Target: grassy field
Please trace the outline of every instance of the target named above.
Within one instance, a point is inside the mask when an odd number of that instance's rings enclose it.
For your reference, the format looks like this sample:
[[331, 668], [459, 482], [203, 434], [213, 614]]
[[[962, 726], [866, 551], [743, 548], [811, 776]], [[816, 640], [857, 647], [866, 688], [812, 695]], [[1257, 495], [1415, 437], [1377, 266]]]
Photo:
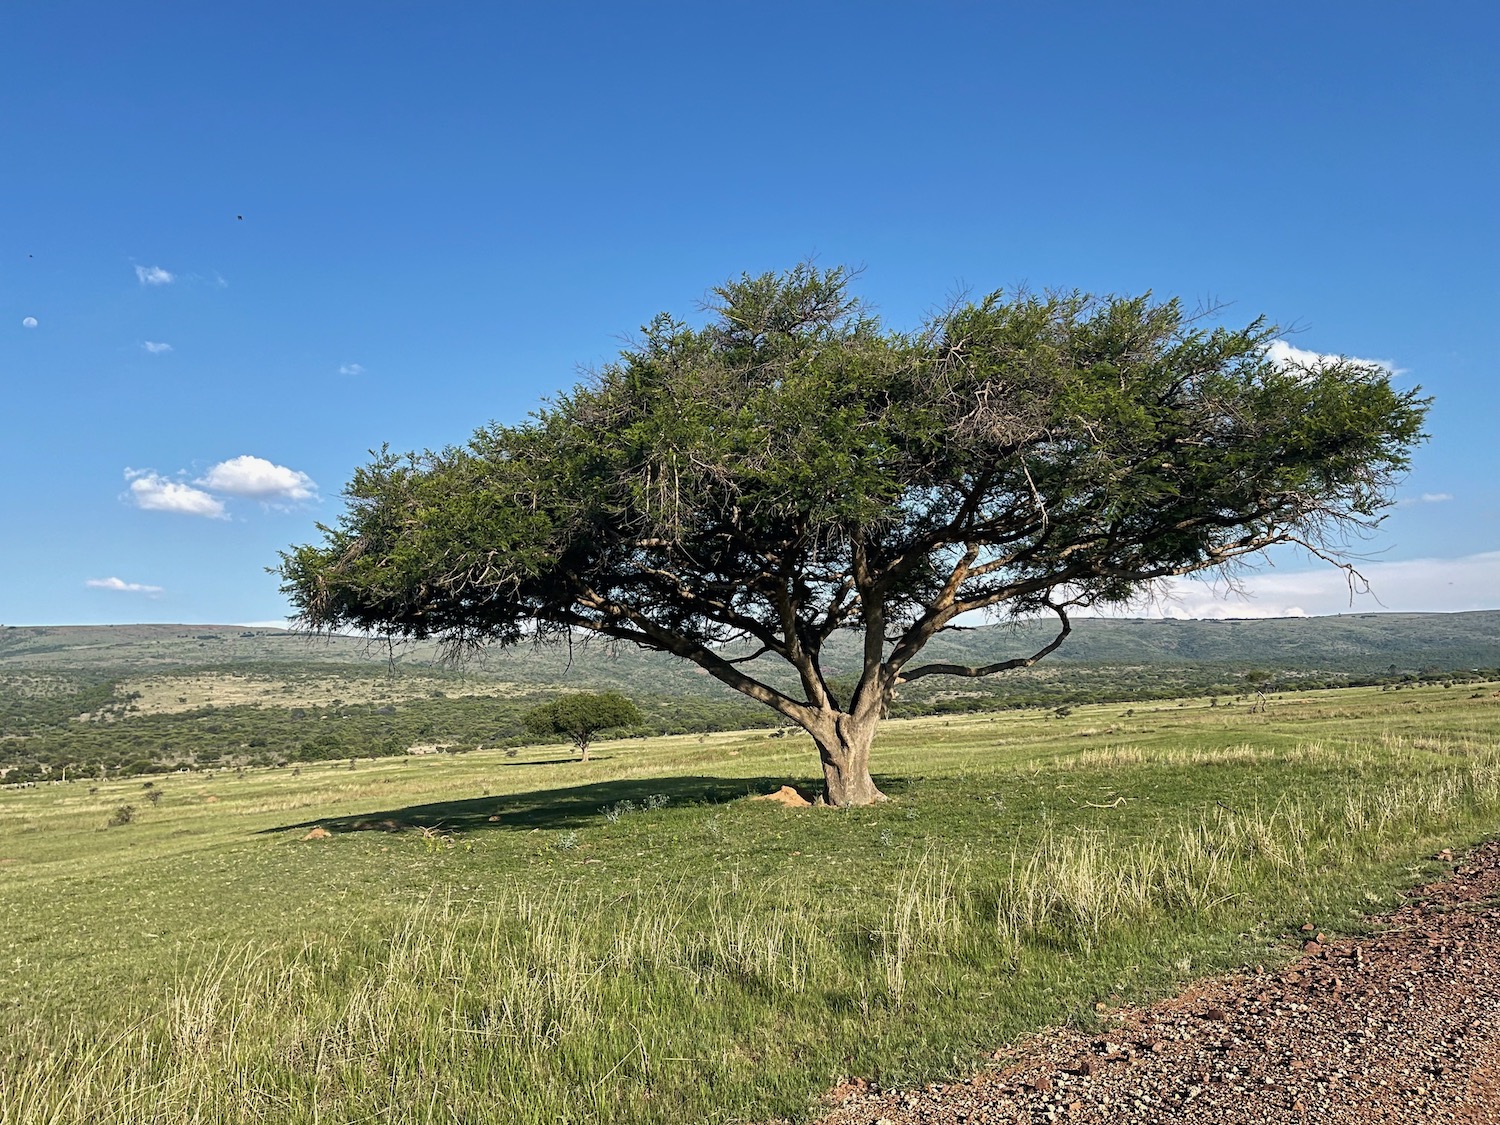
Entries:
[[116, 690], [120, 694], [135, 694], [134, 703], [140, 713], [165, 714], [192, 711], [208, 707], [221, 708], [270, 703], [286, 707], [335, 706], [342, 704], [379, 703], [434, 696], [507, 696], [521, 694], [516, 683], [475, 678], [459, 681], [410, 674], [394, 682], [377, 676], [358, 677], [249, 675], [217, 670], [183, 675], [145, 677], [122, 680]]
[[1195, 703], [1080, 706], [1064, 717], [1028, 712], [888, 723], [877, 746], [876, 777], [893, 801], [867, 810], [788, 809], [742, 797], [812, 780], [816, 760], [804, 739], [757, 732], [601, 743], [587, 765], [546, 746], [529, 751], [158, 777], [0, 791], [0, 1125], [58, 1122], [725, 1122], [808, 1117], [821, 1093], [843, 1075], [902, 1082], [971, 1070], [1004, 1043], [1046, 1023], [1108, 1019], [1108, 1009], [1226, 967], [1284, 957], [1301, 922], [1344, 932], [1437, 868], [1427, 856], [1495, 834], [1500, 818], [1500, 691], [1494, 685], [1278, 696], [1266, 711]]

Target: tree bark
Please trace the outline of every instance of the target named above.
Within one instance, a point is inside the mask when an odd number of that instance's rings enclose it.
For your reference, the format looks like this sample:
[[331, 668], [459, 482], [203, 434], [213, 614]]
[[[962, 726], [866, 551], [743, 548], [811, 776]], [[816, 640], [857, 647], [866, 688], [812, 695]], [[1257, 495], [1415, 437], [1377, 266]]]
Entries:
[[836, 714], [810, 732], [818, 748], [823, 768], [825, 782], [824, 801], [839, 808], [867, 806], [888, 799], [874, 783], [869, 771], [869, 755], [878, 723], [878, 717], [859, 720], [847, 714]]

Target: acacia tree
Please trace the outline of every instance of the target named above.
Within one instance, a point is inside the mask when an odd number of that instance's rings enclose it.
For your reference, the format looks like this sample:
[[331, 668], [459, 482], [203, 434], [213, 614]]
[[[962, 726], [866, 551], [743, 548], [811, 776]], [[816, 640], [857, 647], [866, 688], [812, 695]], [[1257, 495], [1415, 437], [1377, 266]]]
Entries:
[[[1393, 387], [1385, 369], [1345, 359], [1295, 367], [1269, 358], [1273, 326], [1205, 327], [1172, 299], [998, 293], [948, 309], [915, 333], [888, 332], [850, 293], [848, 273], [802, 266], [782, 275], [747, 276], [718, 288], [702, 327], [660, 315], [616, 361], [519, 424], [483, 427], [465, 446], [401, 457], [382, 450], [346, 487], [347, 510], [321, 541], [282, 555], [283, 590], [308, 625], [442, 640], [454, 650], [533, 637], [598, 635], [677, 655], [804, 728], [818, 746], [829, 803], [858, 806], [882, 799], [869, 771], [870, 744], [898, 685], [929, 676], [981, 677], [1033, 664], [1063, 644], [1073, 607], [1128, 603], [1163, 578], [1231, 565], [1272, 545], [1298, 543], [1341, 566], [1348, 533], [1375, 525], [1420, 433], [1429, 400]], [[981, 611], [1008, 617], [1055, 614], [1058, 634], [1040, 650], [976, 666], [917, 659], [929, 639]], [[825, 644], [839, 630], [859, 631], [863, 658], [851, 691], [835, 690], [820, 663]], [[791, 667], [797, 687], [763, 674], [767, 660]]]
[[589, 761], [589, 748], [595, 736], [603, 730], [640, 725], [643, 720], [641, 712], [630, 700], [616, 692], [602, 693], [571, 693], [530, 710], [523, 716], [523, 721], [529, 731], [539, 736], [562, 734], [570, 738], [580, 753], [580, 761]]

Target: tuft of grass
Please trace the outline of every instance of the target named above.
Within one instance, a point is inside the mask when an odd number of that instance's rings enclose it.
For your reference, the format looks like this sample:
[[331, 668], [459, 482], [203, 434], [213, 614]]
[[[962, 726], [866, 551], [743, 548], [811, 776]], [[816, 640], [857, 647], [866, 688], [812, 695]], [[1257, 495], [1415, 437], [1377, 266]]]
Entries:
[[107, 827], [120, 827], [131, 823], [135, 820], [136, 811], [133, 805], [123, 803], [112, 812], [107, 822]]

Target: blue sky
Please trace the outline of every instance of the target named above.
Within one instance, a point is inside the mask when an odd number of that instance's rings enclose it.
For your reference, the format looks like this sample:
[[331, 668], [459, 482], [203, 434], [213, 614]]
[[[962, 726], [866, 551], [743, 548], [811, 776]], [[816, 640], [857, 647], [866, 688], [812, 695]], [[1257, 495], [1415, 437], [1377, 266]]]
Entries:
[[[1500, 459], [1497, 448], [1500, 273], [1500, 5], [1481, 3], [540, 5], [348, 3], [215, 5], [7, 4], [0, 13], [0, 528], [0, 623], [268, 622], [287, 611], [266, 566], [339, 512], [338, 491], [371, 447], [424, 448], [460, 441], [486, 420], [513, 421], [602, 361], [657, 310], [691, 313], [710, 286], [734, 274], [785, 268], [804, 258], [863, 267], [859, 288], [893, 326], [910, 327], [956, 291], [1028, 285], [1227, 300], [1232, 321], [1263, 314], [1296, 329], [1294, 347], [1382, 360], [1435, 396], [1431, 433], [1384, 529], [1364, 549], [1380, 600], [1357, 599], [1358, 610], [1500, 608]], [[1349, 610], [1339, 574], [1289, 556], [1247, 583], [1255, 599], [1227, 605], [1193, 586], [1156, 612], [1260, 614]]]

